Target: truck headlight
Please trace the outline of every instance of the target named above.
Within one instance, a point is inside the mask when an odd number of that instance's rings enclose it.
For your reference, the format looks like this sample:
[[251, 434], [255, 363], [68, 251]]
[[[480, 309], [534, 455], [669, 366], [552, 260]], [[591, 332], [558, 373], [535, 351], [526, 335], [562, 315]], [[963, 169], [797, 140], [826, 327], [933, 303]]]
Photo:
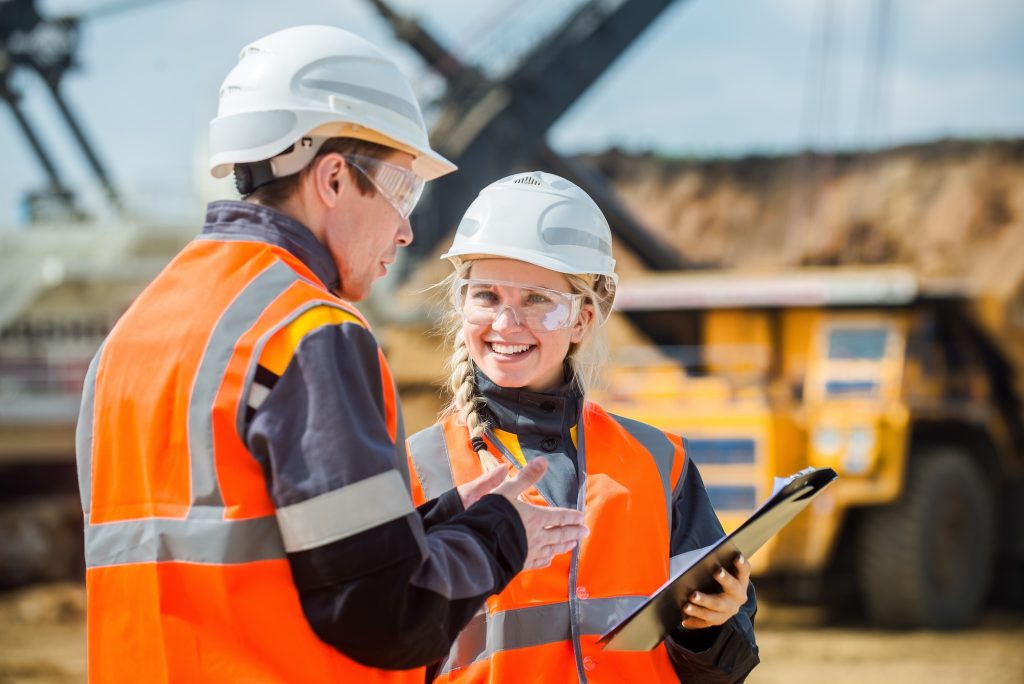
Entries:
[[843, 459], [843, 469], [847, 474], [858, 475], [866, 473], [872, 466], [875, 449], [875, 431], [873, 427], [859, 426], [851, 429], [848, 436], [845, 453]]
[[812, 442], [814, 450], [818, 455], [829, 457], [836, 456], [842, 447], [842, 437], [840, 433], [837, 429], [830, 427], [816, 427], [812, 436]]

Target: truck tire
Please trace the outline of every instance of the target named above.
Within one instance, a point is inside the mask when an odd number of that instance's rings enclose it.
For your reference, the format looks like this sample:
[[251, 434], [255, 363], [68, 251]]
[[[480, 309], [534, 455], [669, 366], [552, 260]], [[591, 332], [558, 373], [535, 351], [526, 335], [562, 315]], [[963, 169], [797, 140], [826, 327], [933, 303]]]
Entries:
[[929, 447], [912, 452], [907, 482], [902, 499], [890, 505], [865, 511], [857, 539], [856, 558], [859, 589], [868, 618], [880, 627], [951, 629], [964, 627], [976, 620], [988, 596], [993, 574], [995, 550], [995, 508], [990, 484], [968, 452], [952, 447]]

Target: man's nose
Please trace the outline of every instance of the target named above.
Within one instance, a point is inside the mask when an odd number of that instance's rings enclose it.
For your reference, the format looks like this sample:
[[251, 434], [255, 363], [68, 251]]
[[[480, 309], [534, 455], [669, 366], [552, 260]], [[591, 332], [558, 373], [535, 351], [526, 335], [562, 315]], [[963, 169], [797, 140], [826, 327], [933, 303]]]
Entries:
[[399, 247], [409, 246], [413, 240], [413, 233], [411, 227], [411, 223], [409, 218], [402, 218], [401, 223], [396, 234], [396, 242]]

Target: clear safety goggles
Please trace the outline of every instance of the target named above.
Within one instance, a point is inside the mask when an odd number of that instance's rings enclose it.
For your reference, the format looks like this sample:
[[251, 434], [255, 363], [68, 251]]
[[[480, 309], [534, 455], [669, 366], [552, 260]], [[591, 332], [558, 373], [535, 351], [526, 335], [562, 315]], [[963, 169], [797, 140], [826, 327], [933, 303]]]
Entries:
[[392, 207], [404, 218], [408, 218], [419, 200], [425, 184], [422, 178], [412, 171], [403, 167], [371, 157], [347, 153], [344, 157], [348, 163], [362, 173], [375, 187]]
[[455, 307], [465, 321], [475, 325], [491, 324], [507, 310], [517, 325], [526, 327], [537, 332], [548, 332], [570, 327], [575, 323], [581, 308], [583, 295], [498, 280], [459, 279], [456, 284], [454, 300]]

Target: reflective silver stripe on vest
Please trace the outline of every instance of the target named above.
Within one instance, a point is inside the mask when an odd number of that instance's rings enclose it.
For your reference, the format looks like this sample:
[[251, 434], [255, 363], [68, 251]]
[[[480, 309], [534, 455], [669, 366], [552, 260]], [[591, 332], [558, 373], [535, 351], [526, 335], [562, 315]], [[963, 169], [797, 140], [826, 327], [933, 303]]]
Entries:
[[286, 558], [274, 516], [240, 520], [223, 520], [211, 518], [183, 519], [152, 518], [88, 525], [85, 530], [86, 562], [88, 568], [134, 563], [151, 563], [165, 561], [219, 564], [234, 564]]
[[[498, 652], [527, 648], [570, 640], [570, 605], [568, 601], [509, 610], [486, 615], [478, 614], [460, 634], [441, 670], [442, 674], [465, 668]], [[644, 601], [647, 596], [620, 596], [616, 597], [581, 600], [575, 602], [580, 611], [580, 632], [586, 635], [602, 635]]]
[[[578, 582], [580, 558], [582, 545], [577, 543], [571, 552], [568, 599], [570, 616], [570, 636], [578, 682], [587, 684], [588, 680], [583, 661], [581, 638], [582, 634], [582, 611], [579, 607], [583, 600], [578, 595]], [[588, 481], [587, 456], [587, 410], [585, 405], [578, 426], [577, 436], [578, 440], [577, 460], [579, 476], [579, 489], [577, 497], [577, 509], [586, 515], [586, 494]]]
[[455, 486], [442, 424], [436, 424], [411, 436], [408, 440], [409, 454], [426, 499], [434, 499]]
[[671, 472], [676, 449], [675, 444], [660, 430], [644, 423], [612, 414], [608, 414], [650, 453], [657, 467], [661, 479], [666, 507], [667, 519], [671, 528], [672, 513], [673, 489], [671, 479]]
[[402, 475], [396, 470], [389, 470], [317, 496], [302, 502], [277, 509], [276, 513], [285, 548], [289, 553], [308, 550], [343, 539], [415, 512]]
[[[87, 525], [85, 530], [86, 564], [91, 568], [132, 563], [149, 563], [167, 561], [221, 564], [234, 564], [286, 558], [276, 516], [237, 520], [224, 519], [225, 509], [217, 480], [213, 454], [212, 409], [239, 337], [250, 328], [276, 298], [300, 278], [290, 267], [275, 261], [250, 281], [221, 315], [209, 338], [190, 393], [187, 421], [191, 491], [191, 505], [186, 519], [148, 518]], [[92, 436], [80, 419], [78, 442], [81, 453]], [[94, 394], [90, 391], [83, 399], [83, 414]], [[89, 470], [80, 456], [80, 477]], [[83, 502], [88, 505], [88, 497], [83, 494]], [[92, 486], [83, 479], [83, 487]]]
[[216, 397], [240, 336], [252, 326], [274, 300], [298, 279], [296, 273], [284, 263], [277, 261], [266, 268], [245, 287], [224, 311], [214, 328], [202, 357], [191, 392], [188, 411], [188, 435], [191, 475], [192, 506], [188, 517], [223, 516], [223, 500], [217, 480], [213, 452], [212, 412]]
[[96, 380], [98, 368], [105, 345], [105, 341], [100, 346], [91, 361], [84, 381], [82, 399], [78, 421], [76, 427], [76, 464], [83, 512], [87, 521], [91, 510], [92, 462], [94, 412]]

